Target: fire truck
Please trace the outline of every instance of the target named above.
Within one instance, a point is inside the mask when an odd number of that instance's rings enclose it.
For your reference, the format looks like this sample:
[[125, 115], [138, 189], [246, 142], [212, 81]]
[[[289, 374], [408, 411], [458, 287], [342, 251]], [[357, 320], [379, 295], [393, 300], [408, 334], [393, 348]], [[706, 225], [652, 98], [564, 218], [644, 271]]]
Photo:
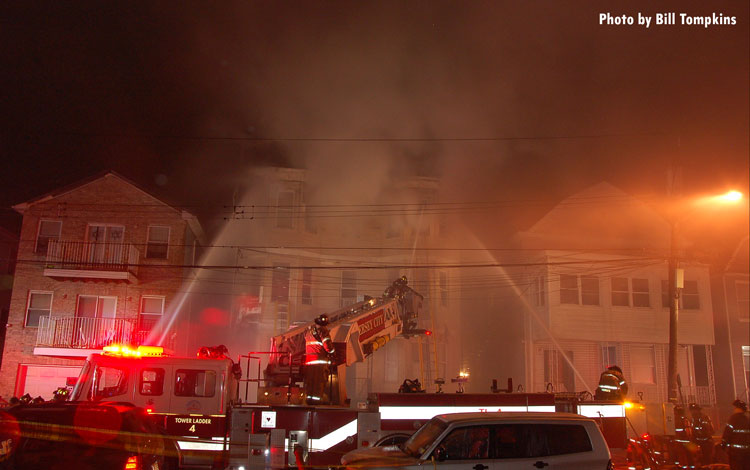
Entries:
[[[370, 446], [389, 435], [409, 435], [436, 414], [469, 411], [571, 411], [594, 417], [624, 419], [624, 407], [620, 404], [583, 404], [548, 393], [514, 393], [510, 382], [507, 389], [485, 394], [443, 393], [373, 393], [366, 402], [350, 408], [343, 385], [346, 367], [364, 360], [394, 338], [427, 334], [416, 326], [424, 298], [408, 286], [406, 278], [399, 278], [379, 297], [366, 297], [363, 301], [328, 314], [327, 331], [335, 348], [327, 367], [314, 369], [319, 376], [311, 375], [305, 364], [306, 348], [313, 322], [295, 327], [273, 338], [269, 351], [250, 352], [232, 361], [225, 348], [201, 348], [197, 358], [167, 356], [161, 348], [150, 346], [131, 347], [113, 346], [88, 357], [70, 397], [72, 401], [120, 401], [144, 407], [174, 441], [173, 466], [244, 469], [253, 468], [324, 467], [338, 465], [343, 454], [356, 448]], [[306, 381], [323, 381], [328, 388], [327, 399], [312, 395]]]

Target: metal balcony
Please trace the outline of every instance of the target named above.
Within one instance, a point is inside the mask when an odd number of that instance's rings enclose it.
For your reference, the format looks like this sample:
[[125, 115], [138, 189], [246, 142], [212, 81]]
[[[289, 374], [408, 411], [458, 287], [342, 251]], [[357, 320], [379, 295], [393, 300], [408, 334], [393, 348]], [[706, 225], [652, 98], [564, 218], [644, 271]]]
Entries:
[[104, 346], [113, 343], [130, 343], [135, 327], [136, 319], [113, 318], [69, 317], [45, 316], [40, 318], [37, 335], [36, 347], [49, 348], [78, 349], [100, 349]]
[[[34, 353], [38, 355], [73, 356], [85, 356], [93, 352], [100, 352], [103, 347], [114, 343], [125, 344], [136, 346], [147, 343], [149, 336], [151, 325], [137, 325], [137, 318], [102, 318], [80, 317], [45, 316], [40, 319]], [[175, 338], [172, 334], [165, 341], [164, 348], [174, 349]]]
[[133, 283], [137, 278], [140, 253], [135, 246], [125, 243], [106, 243], [71, 241], [50, 240], [45, 261], [44, 275], [50, 277], [124, 280]]

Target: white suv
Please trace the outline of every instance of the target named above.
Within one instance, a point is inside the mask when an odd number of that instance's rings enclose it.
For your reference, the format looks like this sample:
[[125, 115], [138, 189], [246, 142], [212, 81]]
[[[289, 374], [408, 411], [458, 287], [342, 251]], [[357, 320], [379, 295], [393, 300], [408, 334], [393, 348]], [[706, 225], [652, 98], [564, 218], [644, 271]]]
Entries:
[[441, 470], [532, 470], [532, 467], [548, 470], [609, 470], [613, 468], [609, 451], [599, 428], [593, 420], [579, 415], [566, 413], [521, 413], [488, 412], [484, 413], [465, 413], [438, 415], [426, 423], [403, 444], [396, 446], [367, 448], [349, 452], [342, 457], [342, 464], [359, 467], [378, 468], [397, 467], [412, 470], [431, 469], [435, 467]]

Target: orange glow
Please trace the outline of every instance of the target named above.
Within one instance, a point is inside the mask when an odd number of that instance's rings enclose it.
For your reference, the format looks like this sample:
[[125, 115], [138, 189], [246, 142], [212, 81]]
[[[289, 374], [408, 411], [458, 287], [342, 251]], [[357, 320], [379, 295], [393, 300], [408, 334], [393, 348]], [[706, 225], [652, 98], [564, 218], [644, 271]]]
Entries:
[[738, 191], [734, 190], [726, 193], [722, 195], [716, 197], [716, 199], [725, 202], [736, 202], [740, 201], [743, 197], [742, 193]]
[[744, 197], [742, 192], [736, 190], [732, 190], [723, 194], [705, 195], [694, 200], [693, 203], [696, 207], [694, 208], [700, 208], [707, 209], [707, 206], [712, 206], [716, 207], [721, 206], [732, 206], [742, 201]]

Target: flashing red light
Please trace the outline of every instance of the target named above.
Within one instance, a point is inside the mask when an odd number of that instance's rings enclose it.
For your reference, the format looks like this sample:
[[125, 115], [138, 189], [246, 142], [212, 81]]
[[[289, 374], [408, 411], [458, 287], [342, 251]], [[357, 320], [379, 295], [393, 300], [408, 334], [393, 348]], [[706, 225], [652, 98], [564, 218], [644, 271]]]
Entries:
[[127, 345], [112, 344], [103, 347], [103, 353], [108, 355], [126, 357], [156, 357], [165, 355], [162, 347], [154, 346], [141, 345], [136, 348], [135, 349]]
[[134, 455], [129, 457], [125, 464], [124, 469], [125, 470], [138, 470], [140, 467], [139, 457], [136, 455]]
[[153, 408], [149, 407], [147, 409], [146, 407], [146, 412], [149, 414], [153, 413]]
[[432, 335], [432, 331], [430, 330], [425, 330], [425, 333], [423, 333], [427, 336], [431, 336]]
[[642, 439], [647, 441], [651, 439], [651, 437], [649, 433], [644, 433], [641, 437]]

